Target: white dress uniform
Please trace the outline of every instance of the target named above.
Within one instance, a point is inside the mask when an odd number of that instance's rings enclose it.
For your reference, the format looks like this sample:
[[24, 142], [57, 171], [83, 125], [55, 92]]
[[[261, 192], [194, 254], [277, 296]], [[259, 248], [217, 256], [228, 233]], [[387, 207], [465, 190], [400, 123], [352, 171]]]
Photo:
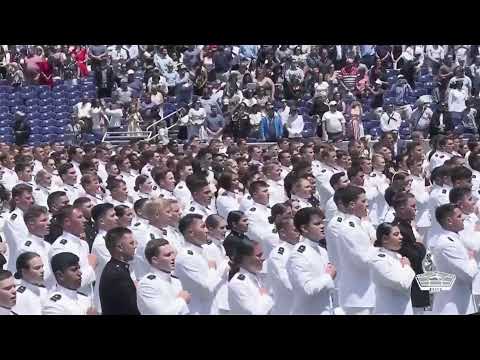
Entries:
[[216, 213], [216, 209], [214, 207], [210, 206], [207, 207], [200, 204], [194, 200], [192, 200], [185, 210], [185, 215], [193, 213], [202, 215], [203, 220], [205, 220], [208, 216]]
[[345, 218], [340, 224], [339, 235], [337, 239], [337, 244], [338, 256], [341, 260], [341, 268], [342, 274], [337, 282], [338, 285], [340, 306], [349, 314], [349, 308], [374, 308], [375, 304], [375, 288], [370, 275], [369, 263], [375, 252], [375, 248], [373, 247], [369, 236], [362, 226], [361, 221], [358, 217], [351, 215]]
[[126, 184], [127, 188], [129, 193], [133, 195], [134, 191], [136, 176], [132, 171], [128, 172], [128, 173], [124, 171], [121, 172], [122, 178]]
[[7, 315], [19, 315], [11, 309], [10, 309], [0, 306], [0, 316]]
[[175, 197], [180, 203], [182, 209], [184, 209], [190, 204], [193, 199], [190, 191], [186, 185], [185, 181], [182, 180], [178, 182], [178, 183], [175, 187], [173, 193]]
[[135, 277], [139, 279], [149, 272], [151, 266], [148, 262], [145, 257], [145, 250], [147, 243], [151, 240], [156, 239], [160, 239], [165, 238], [166, 230], [157, 228], [157, 227], [150, 224], [147, 224], [143, 226], [134, 227], [133, 232], [134, 237], [137, 242], [137, 246], [134, 257], [133, 266]]
[[398, 253], [394, 252], [384, 248], [379, 248], [376, 256], [373, 256], [371, 263], [371, 273], [372, 279], [375, 285], [375, 294], [376, 298], [374, 314], [391, 315], [413, 315], [413, 310], [411, 300], [411, 286], [416, 274], [411, 267], [407, 265], [403, 266], [399, 260], [403, 257]]
[[185, 241], [183, 236], [178, 229], [172, 226], [166, 226], [165, 229], [162, 229], [163, 233], [163, 238], [167, 240], [170, 244], [171, 245], [178, 251], [185, 246]]
[[33, 164], [32, 175], [35, 176], [39, 171], [43, 169], [43, 167], [42, 163], [38, 160], [35, 159], [33, 162]]
[[475, 230], [476, 226], [480, 221], [478, 217], [475, 213], [468, 214], [470, 215], [465, 215], [464, 226], [464, 230], [459, 232], [463, 245], [468, 249], [477, 252], [480, 250], [480, 232]]
[[71, 204], [84, 193], [84, 190], [78, 185], [72, 185], [74, 186], [64, 183], [63, 182], [62, 188], [61, 186], [60, 190], [65, 192], [69, 200], [70, 204]]
[[320, 198], [320, 208], [324, 208], [327, 200], [334, 195], [334, 190], [330, 184], [330, 180], [332, 176], [336, 173], [342, 172], [340, 169], [329, 166], [330, 165], [323, 164], [323, 166], [319, 173], [315, 174], [314, 175], [316, 179], [316, 187], [318, 191]]
[[433, 303], [433, 312], [436, 314], [469, 314], [475, 312], [472, 297], [472, 282], [479, 271], [476, 262], [470, 261], [467, 251], [463, 245], [459, 234], [442, 229], [436, 241], [435, 246], [432, 251], [434, 256], [436, 269], [439, 271], [456, 275], [456, 279], [450, 291], [442, 291], [435, 295], [435, 299]]
[[24, 240], [19, 246], [17, 255], [14, 257], [17, 258], [21, 254], [27, 252], [34, 252], [38, 254], [42, 260], [44, 267], [44, 284], [48, 289], [52, 289], [56, 283], [54, 276], [51, 269], [49, 258], [49, 253], [51, 248], [51, 244], [46, 241], [42, 238], [32, 234], [28, 233]]
[[274, 314], [287, 315], [291, 313], [293, 305], [293, 299], [294, 297], [293, 290], [287, 270], [286, 265], [294, 245], [284, 241], [280, 241], [282, 242], [272, 250], [267, 261], [268, 277], [269, 286], [271, 286], [273, 292], [274, 306], [271, 313]]
[[73, 166], [76, 172], [77, 176], [77, 185], [81, 184], [80, 183], [81, 174], [80, 167], [80, 163], [77, 162], [72, 160], [71, 163]]
[[16, 256], [18, 256], [18, 249], [21, 243], [24, 241], [28, 234], [28, 230], [25, 224], [23, 217], [23, 211], [18, 207], [12, 211], [5, 222], [4, 229], [4, 234], [6, 242], [7, 243], [9, 252], [8, 265], [7, 269], [14, 273], [16, 270]]
[[284, 180], [287, 175], [292, 171], [292, 166], [288, 167], [281, 165], [281, 171], [282, 169], [281, 176], [282, 180]]
[[148, 163], [141, 169], [141, 174], [144, 175], [151, 177], [151, 172], [154, 167], [152, 164]]
[[264, 205], [255, 202], [254, 204], [246, 213], [249, 223], [248, 230], [246, 234], [250, 239], [259, 242], [262, 246], [265, 255], [267, 258], [270, 252], [279, 242], [278, 235], [274, 231], [274, 226], [267, 221], [271, 214], [270, 208]]
[[292, 286], [294, 299], [291, 313], [297, 315], [316, 315], [329, 315], [332, 311], [330, 294], [333, 290], [335, 286], [332, 277], [324, 271], [329, 261], [327, 251], [317, 243], [307, 239], [294, 245], [286, 266], [287, 270]]
[[56, 190], [51, 188], [47, 188], [40, 185], [38, 185], [33, 188], [33, 190], [32, 194], [34, 198], [37, 205], [43, 206], [48, 208], [47, 199], [51, 192]]
[[49, 254], [50, 262], [54, 255], [65, 252], [69, 252], [78, 256], [80, 260], [79, 261], [80, 269], [82, 273], [82, 281], [80, 291], [90, 296], [93, 295], [91, 287], [96, 279], [95, 275], [95, 271], [88, 262], [89, 246], [87, 242], [72, 234], [64, 231], [62, 235], [53, 243]]
[[[330, 261], [337, 269], [341, 269], [341, 259], [338, 253], [338, 238], [342, 229], [342, 224], [348, 216], [348, 215], [338, 210], [335, 217], [330, 220], [327, 224], [325, 228], [325, 233], [326, 243], [328, 255]], [[339, 271], [336, 276], [335, 280], [337, 283], [339, 279], [343, 272]]]
[[163, 199], [168, 199], [177, 200], [173, 192], [171, 192], [163, 188], [160, 188], [160, 187], [155, 191], [157, 191], [156, 196]]
[[18, 183], [18, 177], [15, 171], [5, 167], [1, 167], [1, 171], [3, 171], [3, 174], [0, 179], [0, 183], [8, 190], [11, 191], [14, 186]]
[[35, 285], [22, 280], [16, 290], [17, 294], [16, 305], [11, 309], [16, 313], [20, 315], [42, 315], [42, 303], [46, 300], [48, 293], [47, 289], [43, 286]]
[[325, 219], [327, 223], [337, 214], [338, 210], [338, 208], [334, 201], [333, 197], [332, 197], [326, 202], [325, 209]]
[[411, 188], [411, 192], [415, 197], [417, 205], [417, 209], [416, 222], [417, 227], [422, 229], [431, 227], [431, 210], [428, 205], [429, 203], [430, 195], [426, 186], [425, 185], [425, 179], [421, 177], [417, 176], [412, 176], [413, 179]]
[[240, 268], [240, 271], [232, 277], [228, 284], [228, 299], [231, 315], [266, 315], [270, 313], [274, 303], [273, 298], [268, 294], [260, 294], [260, 288], [264, 287], [258, 275]]
[[132, 202], [127, 199], [128, 200], [123, 201], [115, 200], [111, 196], [107, 197], [105, 202], [110, 203], [115, 207], [121, 205], [128, 206], [126, 207], [133, 208], [133, 206]]
[[218, 196], [216, 202], [216, 206], [218, 214], [219, 215], [226, 220], [230, 211], [238, 211], [240, 208], [239, 195], [231, 192], [225, 191], [222, 195]]
[[154, 196], [153, 192], [149, 193], [145, 193], [140, 191], [137, 191], [133, 193], [131, 197], [132, 199], [132, 203], [135, 204], [135, 202], [141, 199], [152, 199]]
[[185, 247], [179, 251], [176, 260], [175, 272], [182, 284], [185, 290], [192, 294], [192, 298], [189, 307], [191, 314], [209, 315], [212, 311], [212, 305], [218, 290], [222, 282], [222, 278], [215, 269], [208, 267], [208, 262], [202, 247], [186, 242]]
[[217, 270], [218, 275], [222, 278], [222, 280], [219, 286], [217, 293], [213, 302], [211, 314], [221, 314], [229, 311], [228, 298], [228, 286], [229, 264], [229, 260], [224, 249], [222, 241], [215, 239], [209, 239], [208, 243], [203, 245], [203, 252], [207, 260], [212, 260], [216, 262]]
[[472, 186], [472, 195], [478, 200], [480, 200], [480, 196], [479, 192], [480, 188], [480, 172], [475, 170], [471, 169], [472, 173], [472, 180], [471, 178]]
[[97, 175], [101, 178], [104, 183], [106, 181], [108, 177], [108, 173], [106, 171], [106, 163], [102, 162], [104, 161], [99, 160]]
[[386, 202], [384, 197], [386, 189], [388, 188], [389, 184], [388, 178], [383, 174], [378, 171], [374, 170], [365, 181], [372, 185], [376, 187], [377, 192], [377, 196], [376, 196], [369, 200], [369, 217], [373, 225], [377, 225], [381, 223], [381, 219], [385, 216], [388, 208], [388, 204]]
[[91, 195], [87, 193], [83, 193], [85, 194], [81, 195], [82, 197], [86, 197], [90, 199], [93, 205], [93, 206], [104, 203], [107, 201], [106, 197], [103, 196], [99, 194], [97, 194], [94, 196]]
[[[110, 252], [108, 250], [106, 246], [105, 239], [106, 231], [101, 229], [100, 228], [93, 242], [92, 249], [91, 253], [95, 255], [97, 259], [97, 264], [95, 270], [95, 275], [96, 279], [100, 279], [103, 270], [108, 262], [111, 258]], [[99, 294], [99, 287], [100, 281], [96, 281], [94, 288], [94, 305], [97, 310], [101, 313], [101, 304]]]
[[178, 279], [170, 273], [159, 270], [155, 268], [151, 267], [150, 272], [140, 279], [137, 289], [137, 304], [139, 311], [142, 315], [184, 315], [189, 313], [189, 309], [187, 304], [183, 298], [178, 297], [179, 292], [183, 290], [182, 285]]
[[444, 204], [450, 203], [449, 202], [449, 193], [452, 188], [451, 186], [446, 185], [440, 186], [436, 184], [433, 184], [430, 194], [428, 205], [428, 209], [432, 209], [433, 212], [438, 207]]
[[269, 204], [271, 207], [278, 203], [283, 203], [289, 199], [286, 195], [284, 185], [284, 181], [282, 180], [276, 181], [269, 179], [265, 181], [269, 186]]
[[244, 212], [244, 213], [248, 211], [253, 205], [254, 207], [254, 202], [251, 196], [246, 190], [243, 196], [240, 200], [240, 211]]
[[447, 160], [449, 160], [452, 156], [453, 155], [442, 151], [436, 151], [430, 160], [430, 166], [429, 168], [431, 173], [436, 167], [442, 166]]
[[71, 290], [58, 285], [54, 292], [50, 293], [43, 305], [42, 310], [42, 315], [86, 315], [88, 308], [92, 305], [88, 297], [80, 293], [75, 290]]

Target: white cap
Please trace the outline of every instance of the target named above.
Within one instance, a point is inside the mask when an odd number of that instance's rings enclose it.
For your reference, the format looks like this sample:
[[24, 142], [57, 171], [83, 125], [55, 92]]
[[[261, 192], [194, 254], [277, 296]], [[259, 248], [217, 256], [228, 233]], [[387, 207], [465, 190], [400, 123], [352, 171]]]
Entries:
[[379, 79], [378, 78], [375, 82], [376, 84], [381, 85], [382, 83], [383, 82]]
[[337, 102], [335, 101], [330, 101], [329, 104], [329, 106], [336, 106], [337, 104]]
[[130, 68], [127, 72], [128, 75], [133, 74], [135, 74], [135, 71], [131, 69]]

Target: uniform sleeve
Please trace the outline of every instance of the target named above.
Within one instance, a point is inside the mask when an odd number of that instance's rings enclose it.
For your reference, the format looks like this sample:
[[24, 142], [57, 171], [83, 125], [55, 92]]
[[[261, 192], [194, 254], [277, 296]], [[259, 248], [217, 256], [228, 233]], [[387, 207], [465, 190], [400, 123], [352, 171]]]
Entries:
[[240, 280], [232, 279], [228, 286], [228, 290], [229, 302], [235, 302], [242, 310], [251, 315], [267, 315], [274, 305], [273, 299], [268, 295], [261, 295], [258, 289], [255, 288], [256, 291], [252, 291], [246, 282], [248, 280]]
[[477, 266], [464, 257], [459, 251], [459, 249], [453, 244], [449, 244], [441, 250], [441, 252], [445, 259], [450, 265], [452, 268], [452, 270], [456, 276], [464, 281], [469, 282], [473, 281], [474, 276], [479, 272]]
[[94, 254], [97, 258], [97, 267], [101, 266], [104, 267], [109, 260], [110, 262], [111, 256], [104, 242], [102, 241], [95, 241], [92, 248], [92, 254]]
[[281, 282], [284, 287], [292, 291], [292, 285], [290, 281], [286, 267], [283, 263], [281, 256], [276, 253], [272, 252], [272, 256], [270, 258], [268, 262], [268, 266], [267, 267], [269, 275], [272, 280]]
[[[342, 228], [343, 234], [341, 238], [344, 243], [345, 250], [348, 255], [350, 260], [360, 265], [367, 264], [371, 259], [373, 249], [370, 242], [368, 235], [363, 236], [356, 231], [354, 232], [346, 226]], [[358, 227], [354, 228], [358, 230]]]
[[49, 299], [47, 299], [44, 304], [42, 308], [42, 315], [68, 315], [68, 314], [65, 308], [62, 304], [57, 301], [56, 302], [52, 301]]
[[222, 280], [215, 269], [210, 269], [205, 273], [197, 259], [195, 259], [194, 255], [184, 255], [177, 258], [177, 264], [175, 272], [181, 281], [182, 285], [185, 285], [185, 281], [194, 286], [198, 292], [203, 297], [208, 298], [212, 296]]
[[373, 260], [371, 264], [372, 271], [375, 278], [383, 285], [392, 288], [400, 290], [406, 290], [410, 289], [410, 288], [415, 276], [415, 273], [411, 267], [406, 265], [403, 268], [392, 265], [389, 261], [384, 258], [377, 257]]
[[309, 296], [312, 296], [328, 289], [334, 289], [334, 283], [332, 278], [329, 274], [325, 273], [318, 277], [314, 277], [310, 269], [310, 266], [305, 257], [292, 254], [287, 263], [287, 270], [292, 286], [299, 289]]
[[148, 280], [144, 280], [139, 283], [137, 294], [137, 302], [139, 310], [142, 315], [179, 315], [188, 312], [188, 307], [186, 302], [181, 298], [169, 299], [162, 286], [157, 284], [154, 285], [152, 281]]

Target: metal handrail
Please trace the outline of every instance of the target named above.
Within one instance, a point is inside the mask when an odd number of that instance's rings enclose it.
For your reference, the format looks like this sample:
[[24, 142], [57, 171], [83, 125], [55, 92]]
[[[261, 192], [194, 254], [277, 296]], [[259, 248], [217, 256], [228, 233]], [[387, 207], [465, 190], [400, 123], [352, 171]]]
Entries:
[[105, 133], [102, 139], [102, 143], [103, 141], [104, 143], [107, 136], [116, 135], [114, 138], [109, 140], [120, 140], [125, 138], [126, 137], [134, 137], [137, 135], [141, 136], [145, 136], [147, 139], [151, 136], [152, 132], [150, 131], [138, 131], [132, 132], [126, 131], [123, 131], [119, 132], [105, 132]]
[[185, 108], [183, 107], [178, 108], [175, 112], [171, 113], [168, 115], [160, 119], [149, 125], [146, 129], [146, 131], [147, 131], [162, 121], [165, 120], [179, 112], [181, 110]]

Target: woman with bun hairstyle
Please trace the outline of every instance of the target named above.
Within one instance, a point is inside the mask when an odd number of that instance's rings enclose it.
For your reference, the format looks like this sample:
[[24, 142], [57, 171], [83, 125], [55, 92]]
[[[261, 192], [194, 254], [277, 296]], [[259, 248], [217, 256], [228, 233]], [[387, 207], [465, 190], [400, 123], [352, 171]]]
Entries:
[[381, 223], [377, 228], [374, 246], [378, 248], [377, 252], [372, 258], [370, 264], [371, 268], [372, 280], [375, 284], [376, 303], [374, 313], [388, 315], [413, 315], [413, 310], [411, 300], [411, 286], [415, 277], [415, 273], [410, 264], [409, 260], [398, 253], [402, 245], [402, 235], [398, 226], [390, 223]]

